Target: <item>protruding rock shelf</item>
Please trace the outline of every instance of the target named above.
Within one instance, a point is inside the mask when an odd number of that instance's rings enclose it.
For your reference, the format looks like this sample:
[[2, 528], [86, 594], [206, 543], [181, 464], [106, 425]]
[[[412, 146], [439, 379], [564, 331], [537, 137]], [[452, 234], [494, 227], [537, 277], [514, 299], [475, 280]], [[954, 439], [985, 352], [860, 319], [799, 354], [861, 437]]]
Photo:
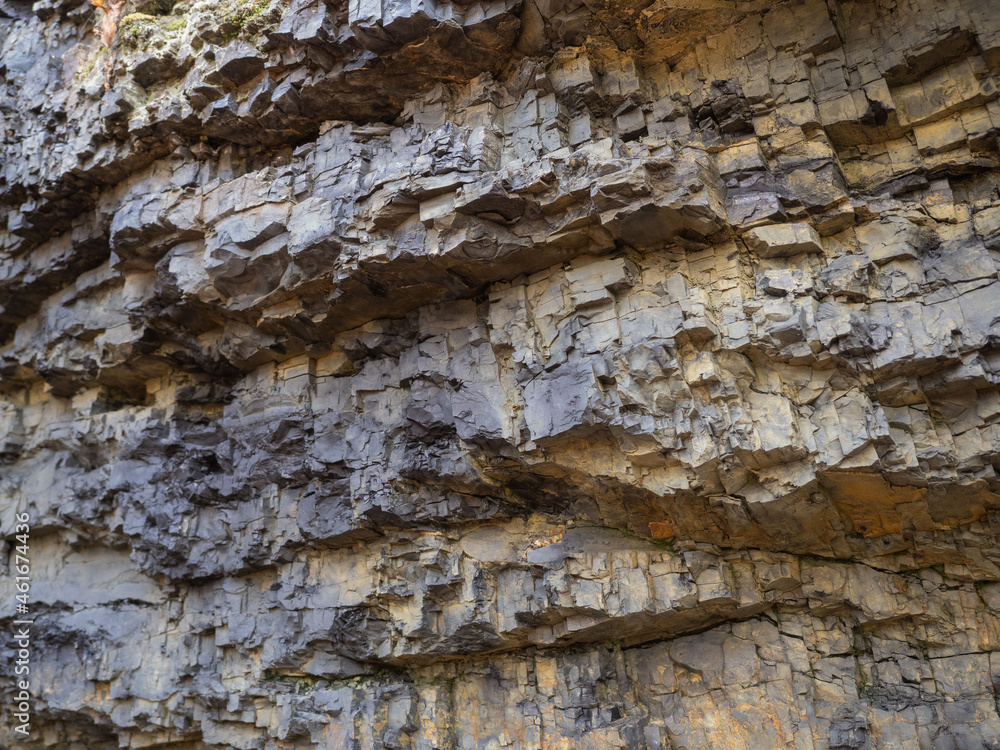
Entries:
[[13, 638], [0, 642], [0, 747], [34, 750], [900, 750], [1000, 749], [1000, 8], [995, 0], [519, 0], [127, 0], [108, 49], [93, 32], [103, 13], [86, 0], [0, 0], [0, 631], [13, 633], [17, 513], [31, 517], [31, 737], [16, 733]]

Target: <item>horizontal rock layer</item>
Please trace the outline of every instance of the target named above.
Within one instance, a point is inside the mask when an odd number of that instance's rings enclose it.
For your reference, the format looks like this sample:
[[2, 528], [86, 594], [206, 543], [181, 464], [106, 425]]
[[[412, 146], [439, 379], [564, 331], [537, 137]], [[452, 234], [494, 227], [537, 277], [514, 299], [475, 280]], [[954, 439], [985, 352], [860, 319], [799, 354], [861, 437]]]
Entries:
[[[0, 0], [0, 214], [0, 603], [0, 625], [14, 627], [16, 514], [31, 516], [32, 737], [14, 733], [14, 682], [0, 682], [0, 745], [35, 748], [538, 750], [765, 748], [1000, 748], [1000, 17], [992, 0], [818, 1], [733, 0], [418, 2], [244, 0], [125, 3], [109, 49], [91, 31], [105, 13], [80, 0]], [[0, 650], [8, 676], [17, 653], [7, 638]]]

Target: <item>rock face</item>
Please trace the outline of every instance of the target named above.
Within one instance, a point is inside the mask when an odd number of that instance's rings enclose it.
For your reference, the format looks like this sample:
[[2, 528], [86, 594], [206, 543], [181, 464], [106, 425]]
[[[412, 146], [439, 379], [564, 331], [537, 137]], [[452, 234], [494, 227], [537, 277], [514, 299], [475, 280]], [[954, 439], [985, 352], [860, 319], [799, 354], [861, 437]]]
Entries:
[[31, 516], [31, 737], [15, 732], [14, 643], [4, 636], [0, 747], [67, 749], [611, 750], [1000, 748], [1000, 11], [995, 0], [409, 0], [157, 0], [123, 5], [109, 51], [92, 32], [102, 13], [82, 0], [0, 0], [0, 214], [0, 625], [13, 632], [17, 513]]

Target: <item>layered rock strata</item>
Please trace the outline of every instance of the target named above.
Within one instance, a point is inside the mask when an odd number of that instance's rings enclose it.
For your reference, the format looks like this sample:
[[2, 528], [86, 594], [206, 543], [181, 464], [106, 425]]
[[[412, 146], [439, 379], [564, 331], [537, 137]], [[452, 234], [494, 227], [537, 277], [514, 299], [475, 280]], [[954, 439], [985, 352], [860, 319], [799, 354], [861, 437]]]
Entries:
[[12, 629], [17, 513], [31, 516], [32, 736], [14, 733], [14, 643], [4, 640], [0, 747], [44, 748], [505, 750], [1000, 748], [1000, 12], [994, 0], [654, 0], [522, 1], [254, 0], [126, 2], [109, 49], [92, 32], [102, 13], [82, 0], [0, 0], [0, 461], [0, 625]]

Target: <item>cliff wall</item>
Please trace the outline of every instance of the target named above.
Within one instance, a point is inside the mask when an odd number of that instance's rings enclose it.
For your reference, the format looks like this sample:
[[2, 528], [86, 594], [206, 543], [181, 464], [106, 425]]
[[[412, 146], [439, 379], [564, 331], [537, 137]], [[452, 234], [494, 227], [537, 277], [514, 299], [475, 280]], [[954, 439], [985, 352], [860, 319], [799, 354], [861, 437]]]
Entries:
[[0, 626], [14, 632], [19, 513], [30, 516], [31, 737], [16, 733], [13, 637], [0, 645], [0, 747], [72, 750], [335, 749], [370, 750], [1000, 749], [1000, 9], [995, 0], [462, 0], [155, 0], [99, 10], [83, 0], [0, 1], [0, 567]]

